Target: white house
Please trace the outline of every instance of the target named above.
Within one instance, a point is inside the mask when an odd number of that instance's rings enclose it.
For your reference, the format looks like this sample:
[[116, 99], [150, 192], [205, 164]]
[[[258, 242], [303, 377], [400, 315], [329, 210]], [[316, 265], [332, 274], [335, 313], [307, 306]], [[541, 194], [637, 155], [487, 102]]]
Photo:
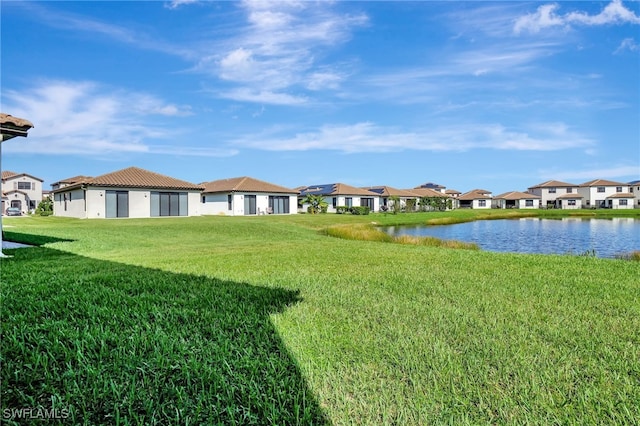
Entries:
[[555, 208], [564, 209], [583, 209], [583, 196], [576, 192], [577, 193], [570, 193], [557, 197], [554, 203]]
[[604, 208], [623, 209], [632, 208], [635, 201], [635, 197], [631, 192], [628, 184], [601, 179], [597, 179], [580, 184], [577, 192], [584, 197], [585, 203], [584, 208]]
[[636, 180], [629, 183], [630, 192], [635, 195], [634, 196], [635, 200], [634, 199], [635, 208], [640, 208], [640, 180]]
[[394, 198], [397, 197], [401, 209], [407, 209], [407, 205], [413, 211], [417, 208], [419, 195], [408, 190], [397, 189], [389, 186], [372, 186], [361, 188], [373, 193], [379, 197], [379, 210], [384, 211], [393, 210]]
[[536, 195], [540, 197], [540, 203], [542, 208], [562, 208], [561, 205], [567, 207], [567, 203], [562, 203], [562, 200], [568, 200], [563, 196], [568, 195], [570, 200], [573, 195], [577, 201], [578, 199], [578, 185], [555, 180], [550, 180], [528, 188], [527, 192]]
[[460, 208], [485, 209], [490, 209], [492, 206], [492, 196], [491, 192], [486, 190], [480, 189], [474, 189], [463, 194], [458, 197], [458, 200]]
[[297, 199], [298, 191], [249, 177], [245, 176], [202, 183], [203, 189], [201, 198], [202, 204], [202, 214], [209, 215], [250, 215], [273, 214], [297, 214]]
[[23, 214], [34, 211], [42, 200], [43, 196], [43, 180], [25, 173], [16, 173], [9, 171], [2, 171], [1, 184], [2, 202], [1, 211], [3, 212], [9, 207], [16, 207], [20, 209]]
[[493, 205], [498, 208], [507, 209], [505, 208], [528, 209], [536, 209], [540, 208], [541, 196], [533, 194], [515, 191], [511, 191], [493, 197]]
[[200, 215], [200, 193], [203, 187], [191, 183], [135, 167], [131, 167], [92, 178], [84, 179], [52, 191], [54, 199], [54, 215], [81, 218], [139, 218], [169, 216], [193, 216]]
[[[370, 191], [341, 183], [333, 183], [331, 184], [313, 185], [300, 188], [300, 193], [299, 197], [300, 203], [307, 194], [314, 195], [322, 195], [325, 201], [328, 205], [327, 212], [336, 212], [336, 208], [342, 206], [346, 207], [363, 206], [369, 207], [371, 212], [380, 210], [380, 197], [376, 194]], [[305, 212], [308, 206], [302, 205], [301, 207]]]

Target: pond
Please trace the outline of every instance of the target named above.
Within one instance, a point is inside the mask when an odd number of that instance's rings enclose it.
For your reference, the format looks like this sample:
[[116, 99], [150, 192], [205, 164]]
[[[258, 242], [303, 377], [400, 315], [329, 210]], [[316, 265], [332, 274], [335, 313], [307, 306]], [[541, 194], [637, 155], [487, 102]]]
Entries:
[[590, 254], [600, 257], [610, 258], [640, 249], [640, 221], [633, 218], [591, 219], [570, 218], [556, 219], [523, 218], [519, 219], [486, 220], [450, 225], [424, 226], [398, 226], [382, 228], [387, 233], [394, 236], [406, 235], [417, 236], [430, 236], [446, 240], [454, 240], [477, 243], [482, 250], [501, 252], [556, 254]]

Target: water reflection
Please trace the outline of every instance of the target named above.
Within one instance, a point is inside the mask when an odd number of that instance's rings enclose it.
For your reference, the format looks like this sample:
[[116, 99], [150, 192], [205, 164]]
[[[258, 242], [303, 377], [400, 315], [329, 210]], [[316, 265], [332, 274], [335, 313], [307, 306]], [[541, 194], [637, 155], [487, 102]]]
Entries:
[[442, 239], [451, 239], [476, 243], [484, 250], [506, 252], [555, 254], [594, 254], [599, 257], [610, 257], [640, 249], [640, 221], [633, 218], [592, 219], [571, 218], [554, 219], [523, 218], [519, 219], [487, 220], [450, 225], [430, 226], [401, 226], [382, 228], [391, 235], [433, 236]]

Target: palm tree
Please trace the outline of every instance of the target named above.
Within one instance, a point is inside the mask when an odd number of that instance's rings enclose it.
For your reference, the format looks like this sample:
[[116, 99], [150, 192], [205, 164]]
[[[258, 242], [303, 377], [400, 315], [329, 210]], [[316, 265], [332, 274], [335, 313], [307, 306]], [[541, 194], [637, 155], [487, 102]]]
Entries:
[[324, 201], [324, 196], [320, 195], [310, 194], [306, 194], [302, 201], [303, 205], [306, 204], [310, 205], [308, 211], [312, 214], [321, 213], [324, 207], [328, 206], [328, 203]]

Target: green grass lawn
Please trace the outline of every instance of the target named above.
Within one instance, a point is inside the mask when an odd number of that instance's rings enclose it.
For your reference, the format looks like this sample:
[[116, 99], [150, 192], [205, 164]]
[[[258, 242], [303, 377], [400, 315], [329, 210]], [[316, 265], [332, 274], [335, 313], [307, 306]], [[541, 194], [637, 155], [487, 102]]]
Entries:
[[[480, 215], [531, 214], [501, 211], [354, 216], [348, 215], [317, 215], [177, 218], [137, 220], [81, 220], [28, 217], [3, 220], [7, 238], [43, 246], [5, 251], [14, 257], [0, 260], [2, 286], [1, 399], [2, 415], [15, 408], [68, 409], [68, 417], [59, 424], [541, 424], [637, 424], [640, 407], [640, 262], [580, 256], [523, 255], [335, 238], [322, 231], [336, 224], [398, 224], [470, 220]], [[548, 218], [567, 213], [543, 212]]]

